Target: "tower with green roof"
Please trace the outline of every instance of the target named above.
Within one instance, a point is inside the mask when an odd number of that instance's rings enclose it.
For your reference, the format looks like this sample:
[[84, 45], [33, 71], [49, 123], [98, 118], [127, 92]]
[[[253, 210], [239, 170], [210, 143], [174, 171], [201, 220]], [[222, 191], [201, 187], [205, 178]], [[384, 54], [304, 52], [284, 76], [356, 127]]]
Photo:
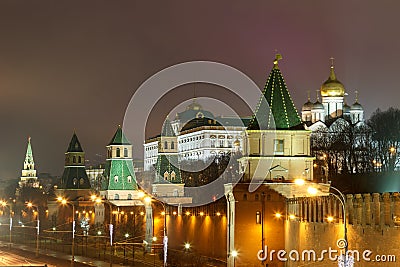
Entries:
[[169, 120], [170, 119], [166, 119], [163, 126], [160, 139], [159, 146], [159, 151], [156, 166], [155, 165], [156, 172], [155, 179], [155, 183], [161, 183], [165, 182], [176, 183], [182, 183], [178, 160], [178, 155], [177, 138]]
[[138, 199], [138, 194], [139, 192], [134, 169], [132, 154], [132, 146], [131, 144], [124, 134], [120, 125], [107, 147], [107, 155], [106, 178], [103, 183], [102, 188], [101, 195], [111, 201], [116, 205], [123, 205], [127, 204], [126, 200], [131, 200]]
[[85, 166], [85, 154], [83, 150], [79, 140], [75, 132], [74, 133], [68, 146], [68, 148], [65, 154], [65, 162], [64, 171], [61, 179], [61, 183], [58, 189], [75, 190], [90, 190], [91, 188], [90, 182], [86, 173]]
[[301, 120], [292, 100], [286, 84], [278, 65], [278, 61], [282, 58], [278, 53], [274, 61], [274, 65], [267, 80], [259, 102], [248, 128], [250, 130], [259, 130], [276, 129], [278, 130], [299, 129], [303, 128]]
[[300, 117], [290, 95], [289, 91], [279, 67], [278, 62], [282, 57], [278, 54], [275, 59], [271, 70], [261, 95], [260, 100], [247, 129], [244, 137], [246, 141], [243, 157], [239, 160], [240, 164], [240, 169], [244, 174], [243, 179], [246, 181], [256, 180], [260, 181], [269, 180], [290, 180], [301, 178], [308, 180], [312, 180], [313, 162], [313, 158], [310, 153], [310, 135], [311, 131], [305, 130]]
[[31, 139], [32, 138], [28, 137], [28, 141], [25, 159], [24, 162], [22, 172], [19, 183], [19, 187], [29, 187], [38, 188], [39, 184], [38, 179], [36, 175], [35, 165], [33, 155], [31, 144]]
[[182, 182], [181, 174], [179, 164], [178, 152], [177, 137], [175, 133], [171, 124], [170, 120], [167, 118], [164, 123], [162, 129], [158, 144], [158, 154], [157, 161], [155, 165], [155, 177], [153, 185], [153, 194], [162, 197], [180, 197], [184, 196], [184, 185]]

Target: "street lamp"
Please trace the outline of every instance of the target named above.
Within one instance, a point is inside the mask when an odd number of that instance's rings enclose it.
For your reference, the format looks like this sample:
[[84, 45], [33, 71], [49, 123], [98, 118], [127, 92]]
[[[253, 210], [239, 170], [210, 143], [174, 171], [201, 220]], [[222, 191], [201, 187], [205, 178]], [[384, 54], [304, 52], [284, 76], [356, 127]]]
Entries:
[[71, 266], [74, 266], [75, 257], [74, 254], [74, 248], [75, 242], [74, 244], [75, 234], [75, 206], [73, 202], [70, 202], [65, 199], [61, 197], [58, 197], [57, 200], [58, 201], [63, 205], [71, 205], [72, 207], [72, 219], [73, 217], [72, 226], [72, 242], [71, 255], [72, 253], [71, 262]]
[[7, 205], [7, 202], [2, 200], [0, 200], [0, 205], [3, 207], [7, 207], [9, 210], [9, 241], [10, 245], [9, 245], [11, 249], [12, 237], [12, 212], [11, 205]]
[[[345, 242], [345, 247], [344, 245], [345, 253], [345, 260], [347, 261], [348, 241], [347, 236], [347, 232], [346, 213], [346, 199], [342, 192], [338, 189], [332, 186], [329, 187], [329, 188], [334, 190], [338, 194], [336, 194], [329, 192], [330, 195], [332, 195], [338, 199], [342, 207], [343, 215], [344, 238]], [[308, 192], [313, 195], [317, 194], [318, 193], [318, 189], [315, 188], [310, 186], [308, 189]], [[331, 218], [328, 217], [328, 221], [332, 220], [333, 222], [333, 217]]]
[[95, 195], [92, 195], [90, 199], [98, 204], [105, 203], [109, 206], [109, 213], [110, 211], [109, 218], [109, 225], [110, 243], [110, 267], [112, 267], [112, 263], [113, 257], [112, 259], [113, 249], [113, 242], [112, 235], [113, 237], [113, 232], [112, 215], [112, 205], [108, 200], [104, 199], [101, 198]]
[[39, 241], [40, 225], [40, 220], [39, 215], [40, 217], [39, 210], [38, 206], [33, 205], [31, 202], [28, 202], [27, 205], [30, 208], [36, 208], [37, 212], [37, 226], [36, 243], [36, 257], [38, 257], [39, 253]]
[[235, 261], [238, 255], [238, 252], [235, 250], [234, 249], [231, 253], [231, 255], [233, 258], [233, 267], [235, 267]]
[[[166, 267], [167, 265], [167, 260], [168, 242], [167, 232], [166, 219], [166, 208], [165, 203], [164, 203], [161, 201], [156, 201], [159, 203], [163, 206], [163, 214], [164, 218], [163, 223], [163, 241], [164, 255], [164, 259], [163, 266]], [[148, 196], [144, 198], [144, 202], [148, 204], [149, 204], [152, 202], [152, 198]]]

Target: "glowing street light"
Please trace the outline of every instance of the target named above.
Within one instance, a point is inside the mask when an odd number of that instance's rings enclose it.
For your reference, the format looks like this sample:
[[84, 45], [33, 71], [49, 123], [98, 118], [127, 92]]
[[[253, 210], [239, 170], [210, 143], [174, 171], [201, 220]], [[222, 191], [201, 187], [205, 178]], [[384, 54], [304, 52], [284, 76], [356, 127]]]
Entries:
[[9, 210], [9, 239], [10, 247], [11, 249], [12, 237], [12, 212], [11, 205], [8, 205], [6, 201], [0, 200], [0, 204], [3, 208], [7, 207]]
[[68, 204], [72, 206], [72, 219], [73, 217], [72, 226], [72, 242], [71, 255], [72, 253], [71, 262], [71, 266], [74, 266], [75, 257], [74, 254], [74, 249], [75, 241], [74, 243], [75, 237], [75, 206], [73, 202], [68, 202], [65, 198], [59, 197], [56, 199], [63, 205], [68, 205]]
[[281, 218], [282, 215], [278, 212], [276, 214], [275, 212], [275, 216], [277, 219]]
[[295, 179], [295, 181], [294, 181], [296, 185], [297, 185], [301, 186], [305, 184], [305, 180], [303, 179]]
[[[113, 233], [114, 228], [112, 222], [112, 214], [114, 213], [112, 210], [112, 206], [110, 202], [106, 200], [104, 200], [96, 195], [91, 195], [91, 200], [98, 204], [105, 203], [109, 206], [109, 212], [110, 210], [109, 219], [109, 225], [110, 243], [110, 267], [112, 267], [112, 263], [113, 257], [112, 259], [113, 249], [113, 243], [112, 239]], [[98, 233], [100, 232], [101, 234], [100, 230]]]
[[189, 250], [190, 248], [190, 243], [185, 243], [184, 246], [186, 250]]
[[38, 257], [39, 253], [39, 240], [40, 226], [39, 209], [38, 207], [34, 205], [30, 202], [28, 202], [27, 205], [30, 208], [36, 208], [37, 210], [37, 227], [36, 244], [36, 257]]
[[318, 193], [318, 189], [317, 189], [314, 187], [310, 186], [309, 188], [308, 186], [307, 192], [312, 195], [316, 195]]
[[238, 255], [238, 252], [235, 250], [234, 249], [231, 253], [231, 255], [233, 258], [233, 267], [235, 267], [235, 261]]
[[332, 221], [333, 223], [334, 217], [332, 216], [328, 216], [327, 219], [327, 221], [331, 223]]

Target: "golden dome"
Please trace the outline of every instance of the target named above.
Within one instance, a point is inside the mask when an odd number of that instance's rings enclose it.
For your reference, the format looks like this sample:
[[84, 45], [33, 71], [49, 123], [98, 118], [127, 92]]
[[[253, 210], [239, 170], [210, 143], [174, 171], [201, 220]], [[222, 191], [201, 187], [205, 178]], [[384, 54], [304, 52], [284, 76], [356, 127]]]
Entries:
[[336, 79], [336, 76], [334, 72], [334, 68], [335, 67], [331, 66], [330, 75], [327, 81], [323, 83], [320, 89], [321, 96], [326, 97], [343, 97], [345, 94], [345, 89], [342, 83]]

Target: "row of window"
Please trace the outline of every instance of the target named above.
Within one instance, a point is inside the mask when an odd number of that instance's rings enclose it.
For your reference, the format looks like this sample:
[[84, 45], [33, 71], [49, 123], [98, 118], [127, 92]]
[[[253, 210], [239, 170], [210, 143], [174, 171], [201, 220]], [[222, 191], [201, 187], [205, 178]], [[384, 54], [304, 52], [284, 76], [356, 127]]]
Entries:
[[[114, 200], [119, 200], [120, 198], [119, 194], [115, 194], [114, 196]], [[132, 200], [132, 194], [128, 194], [127, 199], [128, 200]]]
[[[79, 164], [83, 163], [83, 160], [81, 156], [76, 157], [78, 156], [73, 156], [72, 159], [72, 163], [79, 163]], [[68, 163], [70, 163], [69, 161]]]
[[[116, 157], [121, 157], [121, 150], [120, 148], [116, 148]], [[122, 157], [128, 157], [128, 150], [129, 149], [125, 148], [123, 150], [123, 154], [124, 156]], [[112, 158], [112, 149], [109, 149], [108, 152], [108, 158]]]
[[[117, 183], [118, 183], [119, 179], [120, 178], [116, 175], [115, 177], [114, 175], [114, 182]], [[132, 183], [132, 177], [130, 176], [127, 177], [127, 182], [130, 183]]]
[[158, 150], [158, 149], [156, 145], [154, 145], [150, 147], [149, 146], [145, 148], [145, 152], [146, 151]]
[[[243, 195], [243, 201], [253, 200], [253, 199], [250, 199], [246, 193], [244, 194]], [[254, 202], [255, 201], [260, 201], [261, 199], [259, 194], [255, 194], [254, 197]], [[266, 200], [269, 201], [271, 200], [271, 195], [269, 194], [266, 195]]]
[[[175, 149], [175, 145], [174, 141], [172, 141], [170, 147], [170, 149]], [[164, 143], [164, 149], [168, 149], [168, 143], [166, 140]]]

